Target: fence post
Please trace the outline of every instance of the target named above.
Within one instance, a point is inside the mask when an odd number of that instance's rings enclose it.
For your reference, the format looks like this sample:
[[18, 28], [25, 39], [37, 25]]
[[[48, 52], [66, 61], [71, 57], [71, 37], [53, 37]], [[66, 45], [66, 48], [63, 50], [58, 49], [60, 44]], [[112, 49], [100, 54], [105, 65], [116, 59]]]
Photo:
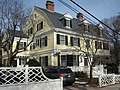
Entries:
[[61, 88], [60, 86], [61, 90], [63, 90], [63, 77], [60, 77]]
[[101, 74], [99, 77], [99, 87], [102, 87], [101, 82]]
[[26, 65], [25, 68], [25, 83], [28, 84], [28, 73], [29, 75], [28, 70], [28, 65]]
[[114, 74], [112, 75], [113, 79], [113, 84], [115, 84], [115, 75]]

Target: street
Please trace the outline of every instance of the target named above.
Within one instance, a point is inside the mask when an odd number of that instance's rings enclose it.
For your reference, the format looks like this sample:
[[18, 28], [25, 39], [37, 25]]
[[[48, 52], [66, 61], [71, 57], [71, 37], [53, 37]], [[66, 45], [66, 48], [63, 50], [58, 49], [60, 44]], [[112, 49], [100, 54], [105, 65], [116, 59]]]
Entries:
[[120, 90], [120, 84], [113, 85], [105, 87], [100, 88], [96, 87], [91, 87], [85, 86], [78, 84], [74, 84], [71, 86], [66, 86], [65, 85], [64, 90]]

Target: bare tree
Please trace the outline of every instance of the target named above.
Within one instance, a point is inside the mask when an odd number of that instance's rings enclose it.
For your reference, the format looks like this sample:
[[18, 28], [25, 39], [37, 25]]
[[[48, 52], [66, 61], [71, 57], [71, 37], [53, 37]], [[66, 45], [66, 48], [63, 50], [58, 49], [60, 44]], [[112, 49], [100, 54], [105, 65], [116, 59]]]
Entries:
[[[120, 15], [117, 16], [111, 17], [112, 18], [107, 18], [103, 20], [106, 24], [114, 30], [115, 31], [112, 31], [108, 29], [107, 30], [106, 32], [107, 34], [110, 38], [112, 43], [111, 48], [111, 56], [114, 58], [112, 58], [115, 62], [116, 66], [119, 66], [120, 58], [119, 54], [120, 56]], [[115, 73], [118, 73], [118, 67], [115, 68], [117, 68], [117, 72]]]
[[[25, 37], [26, 38], [27, 34], [23, 33], [25, 32], [23, 31], [26, 24], [26, 22], [29, 16], [28, 13], [27, 14], [24, 8], [22, 0], [1, 0], [0, 3], [0, 14], [1, 14], [0, 18], [1, 24], [0, 22], [1, 27], [0, 25], [1, 29], [0, 27], [1, 35], [1, 47], [3, 48], [4, 52], [6, 52], [8, 58], [7, 65], [7, 66], [11, 66], [14, 59], [18, 53], [23, 52], [26, 48], [27, 50], [27, 48], [33, 40], [35, 34], [33, 34], [33, 36], [31, 40], [30, 42], [29, 40], [29, 44], [28, 42], [24, 47], [20, 48], [18, 48], [20, 43], [23, 37], [24, 38]], [[12, 45], [14, 44], [15, 37], [17, 32], [19, 32], [20, 35], [19, 38], [18, 42], [16, 46]]]
[[78, 48], [75, 47], [75, 48], [78, 52], [82, 52], [86, 55], [85, 56], [87, 59], [88, 66], [90, 71], [89, 70], [89, 74], [90, 78], [89, 83], [92, 83], [93, 77], [93, 68], [97, 62], [97, 65], [99, 61], [102, 61], [100, 59], [102, 58], [98, 58], [97, 53], [98, 55], [98, 49], [102, 49], [102, 43], [100, 38], [103, 33], [102, 29], [104, 28], [100, 29], [101, 27], [98, 26], [100, 25], [96, 25], [90, 24], [89, 26], [91, 27], [87, 28], [89, 27], [85, 28], [82, 28], [82, 25], [80, 29], [81, 31], [84, 30], [81, 34], [81, 39], [82, 37], [83, 42], [85, 42], [85, 43], [84, 47], [81, 46]]

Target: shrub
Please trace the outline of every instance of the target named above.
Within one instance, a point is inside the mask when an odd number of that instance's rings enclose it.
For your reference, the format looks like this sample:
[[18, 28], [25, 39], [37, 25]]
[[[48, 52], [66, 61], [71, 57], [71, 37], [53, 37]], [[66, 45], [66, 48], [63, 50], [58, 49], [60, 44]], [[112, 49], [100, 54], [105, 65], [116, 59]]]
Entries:
[[75, 72], [75, 77], [78, 78], [88, 78], [88, 76], [86, 72], [80, 71], [82, 72], [79, 71], [77, 72]]

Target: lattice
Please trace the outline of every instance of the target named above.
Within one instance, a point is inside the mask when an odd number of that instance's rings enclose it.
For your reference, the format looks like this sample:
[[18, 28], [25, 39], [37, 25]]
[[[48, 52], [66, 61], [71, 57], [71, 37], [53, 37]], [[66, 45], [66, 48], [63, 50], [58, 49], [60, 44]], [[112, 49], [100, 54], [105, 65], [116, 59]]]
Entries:
[[115, 75], [115, 83], [120, 83], [120, 75]]
[[28, 76], [29, 79], [27, 80], [30, 82], [36, 82], [47, 81], [49, 79], [45, 76], [44, 75], [41, 68], [29, 68], [28, 73], [29, 73]]
[[25, 70], [15, 70], [15, 68], [10, 69], [12, 68], [7, 68], [5, 69], [0, 69], [0, 85], [13, 84], [18, 84], [26, 82], [25, 81]]
[[51, 80], [49, 79], [43, 74], [42, 69], [41, 67], [26, 67], [20, 68], [14, 67], [16, 68], [0, 68], [0, 85], [6, 85], [11, 84], [9, 85], [14, 84], [26, 84], [34, 82], [39, 82]]
[[114, 84], [114, 80], [113, 75], [103, 75], [105, 76], [100, 76], [100, 81], [99, 79], [100, 87], [102, 86], [106, 86], [109, 85]]

